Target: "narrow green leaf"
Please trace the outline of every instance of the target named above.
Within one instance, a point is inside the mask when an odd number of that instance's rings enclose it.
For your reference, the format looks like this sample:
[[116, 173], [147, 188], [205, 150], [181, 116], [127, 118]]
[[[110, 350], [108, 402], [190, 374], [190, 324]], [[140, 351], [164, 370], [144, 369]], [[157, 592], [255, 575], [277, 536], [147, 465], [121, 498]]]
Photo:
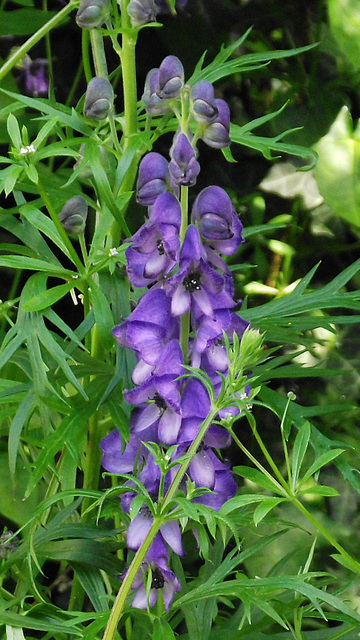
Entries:
[[19, 332], [7, 345], [0, 354], [0, 369], [9, 361], [11, 357], [26, 339], [26, 336], [20, 329]]
[[32, 410], [34, 401], [34, 395], [30, 391], [21, 403], [10, 426], [9, 435], [8, 451], [9, 459], [9, 467], [11, 475], [14, 475], [16, 470], [16, 462], [17, 456], [21, 433], [24, 426]]
[[70, 258], [69, 252], [62, 239], [52, 220], [41, 212], [38, 208], [34, 207], [31, 203], [28, 203], [19, 207], [20, 213], [33, 225], [42, 233], [52, 240], [56, 246], [60, 248], [63, 253], [69, 258]]
[[72, 276], [77, 275], [76, 272], [69, 271], [61, 266], [45, 262], [46, 261], [20, 256], [0, 256], [0, 266], [18, 269], [28, 269], [36, 271], [41, 271], [63, 276], [70, 279]]
[[270, 497], [265, 500], [257, 506], [254, 512], [253, 516], [255, 527], [263, 520], [266, 515], [280, 503], [286, 500], [286, 498], [280, 498]]
[[173, 630], [167, 622], [161, 618], [156, 618], [154, 622], [152, 640], [175, 640], [175, 636]]
[[317, 495], [329, 497], [335, 497], [339, 495], [339, 493], [335, 488], [325, 485], [315, 485], [315, 486], [307, 488], [302, 491], [297, 495]]
[[240, 509], [249, 505], [264, 501], [268, 499], [268, 496], [253, 494], [248, 495], [240, 495], [229, 499], [221, 508], [221, 513], [226, 515], [237, 509]]
[[299, 486], [303, 484], [313, 475], [320, 469], [329, 463], [344, 452], [346, 450], [337, 448], [326, 452], [320, 455], [312, 464], [301, 479]]
[[19, 125], [17, 120], [15, 116], [11, 113], [8, 117], [7, 122], [7, 127], [8, 133], [12, 142], [12, 143], [17, 150], [21, 150], [20, 149], [22, 145], [22, 140]]
[[86, 401], [88, 397], [77, 377], [75, 375], [68, 363], [69, 356], [61, 347], [53, 337], [45, 325], [44, 321], [42, 319], [42, 326], [38, 333], [39, 340], [45, 348], [58, 364], [64, 373], [67, 379], [79, 392]]
[[278, 493], [279, 490], [275, 482], [273, 482], [266, 476], [257, 469], [240, 465], [242, 466], [236, 466], [232, 469], [236, 474], [241, 476], [260, 486], [273, 492]]
[[108, 603], [109, 597], [105, 589], [103, 579], [102, 581], [100, 570], [93, 567], [83, 566], [77, 564], [75, 568], [75, 573], [85, 592], [89, 598], [96, 612], [103, 612], [108, 611]]
[[7, 611], [1, 611], [1, 623], [20, 628], [30, 629], [59, 634], [63, 634], [65, 628], [67, 633], [69, 633], [78, 637], [83, 638], [83, 630], [81, 630], [72, 625], [64, 627], [64, 621], [59, 617], [59, 622], [53, 617], [43, 616], [38, 619], [30, 615], [19, 614]]
[[301, 468], [306, 451], [310, 440], [311, 430], [309, 422], [305, 422], [304, 424], [298, 432], [295, 439], [293, 448], [292, 469], [292, 488], [293, 492], [295, 492]]
[[91, 302], [92, 302], [95, 319], [100, 339], [104, 347], [108, 349], [114, 345], [114, 338], [111, 332], [115, 324], [112, 312], [111, 311], [110, 305], [105, 295], [95, 282], [92, 281], [90, 293]]
[[51, 306], [56, 302], [65, 296], [74, 286], [72, 282], [64, 284], [50, 288], [52, 289], [47, 290], [31, 299], [27, 300], [25, 304], [24, 302], [23, 309], [24, 311], [31, 312], [38, 311]]

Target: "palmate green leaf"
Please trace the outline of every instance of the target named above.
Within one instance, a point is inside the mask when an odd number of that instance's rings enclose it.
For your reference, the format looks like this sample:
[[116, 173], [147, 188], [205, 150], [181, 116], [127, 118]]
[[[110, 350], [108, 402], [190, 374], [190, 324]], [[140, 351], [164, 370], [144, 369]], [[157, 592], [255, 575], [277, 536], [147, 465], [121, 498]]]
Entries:
[[237, 48], [241, 46], [249, 34], [252, 29], [248, 29], [239, 39], [227, 46], [222, 46], [220, 51], [211, 63], [204, 68], [202, 66], [205, 54], [202, 57], [196, 67], [193, 74], [186, 83], [192, 85], [202, 80], [206, 80], [212, 83], [222, 78], [235, 73], [256, 69], [274, 59], [280, 59], [297, 55], [313, 49], [316, 45], [309, 45], [295, 49], [268, 51], [257, 53], [245, 54], [233, 59], [229, 60], [230, 56], [234, 53]]
[[[275, 137], [264, 137], [242, 132], [242, 127], [231, 123], [230, 130], [230, 137], [233, 142], [261, 152], [266, 159], [272, 160], [282, 154], [294, 155], [303, 159], [307, 162], [306, 166], [299, 168], [299, 170], [311, 170], [316, 164], [318, 156], [315, 151], [298, 145], [282, 142], [282, 138], [294, 131], [292, 130], [286, 131]], [[274, 157], [273, 152], [276, 154]]]
[[254, 596], [257, 595], [257, 599], [264, 598], [269, 599], [269, 594], [274, 593], [288, 591], [294, 591], [299, 593], [309, 600], [316, 609], [324, 616], [319, 603], [324, 603], [346, 615], [350, 620], [360, 622], [360, 615], [339, 598], [310, 584], [306, 580], [306, 574], [299, 576], [287, 576], [265, 578], [247, 579], [242, 575], [242, 579], [234, 580], [230, 580], [214, 585], [205, 583], [181, 597], [173, 603], [173, 608], [176, 609], [184, 605], [203, 599], [214, 597], [225, 596], [241, 599], [249, 593]]

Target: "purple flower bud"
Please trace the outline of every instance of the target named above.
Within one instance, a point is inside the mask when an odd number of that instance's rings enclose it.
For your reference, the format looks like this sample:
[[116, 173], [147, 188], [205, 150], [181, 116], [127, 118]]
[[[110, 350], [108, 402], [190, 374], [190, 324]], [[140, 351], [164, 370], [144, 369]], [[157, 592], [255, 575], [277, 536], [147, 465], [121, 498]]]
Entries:
[[154, 152], [150, 152], [143, 157], [139, 167], [139, 174], [137, 182], [137, 200], [140, 204], [148, 206], [154, 204], [156, 198], [162, 193], [168, 190], [169, 176], [168, 163], [165, 157], [158, 153]]
[[220, 149], [229, 146], [231, 141], [229, 136], [230, 120], [230, 110], [226, 102], [220, 99], [216, 99], [215, 102], [218, 109], [218, 114], [215, 120], [204, 129], [202, 136], [203, 141], [210, 147]]
[[200, 171], [200, 166], [196, 158], [195, 150], [186, 134], [181, 131], [174, 136], [174, 141], [170, 151], [170, 155], [171, 159], [169, 165], [169, 169], [173, 182], [176, 186], [180, 185], [185, 186], [193, 186], [196, 182], [197, 177]]
[[88, 29], [101, 27], [101, 25], [108, 19], [110, 12], [110, 0], [81, 0], [80, 5], [75, 18], [78, 25], [82, 28], [86, 28]]
[[45, 95], [48, 93], [49, 83], [45, 73], [45, 69], [49, 62], [45, 59], [38, 59], [31, 61], [30, 57], [26, 55], [24, 63], [25, 89], [28, 94], [35, 97]]
[[106, 119], [113, 107], [114, 94], [112, 86], [108, 79], [100, 76], [93, 78], [88, 84], [85, 98], [84, 109], [84, 116], [98, 120]]
[[136, 28], [137, 27], [156, 21], [156, 17], [158, 10], [154, 0], [131, 0], [127, 8], [127, 11], [130, 16], [132, 26]]
[[159, 68], [159, 74], [157, 94], [161, 99], [171, 99], [179, 97], [182, 88], [184, 84], [184, 71], [182, 63], [176, 56], [170, 55], [163, 60]]
[[221, 187], [215, 186], [210, 186], [201, 191], [196, 199], [192, 211], [193, 221], [198, 225], [200, 232], [205, 241], [210, 244], [213, 248], [226, 255], [230, 255], [236, 252], [243, 240], [241, 233], [242, 231], [242, 225], [236, 214], [229, 196]]
[[88, 211], [88, 206], [85, 200], [82, 196], [74, 196], [66, 203], [59, 215], [59, 219], [63, 227], [68, 233], [76, 236], [81, 234], [84, 232]]
[[218, 115], [218, 107], [217, 107], [214, 95], [214, 86], [209, 82], [204, 80], [195, 84], [191, 91], [192, 107], [194, 116], [196, 120], [202, 123], [210, 123], [214, 122]]

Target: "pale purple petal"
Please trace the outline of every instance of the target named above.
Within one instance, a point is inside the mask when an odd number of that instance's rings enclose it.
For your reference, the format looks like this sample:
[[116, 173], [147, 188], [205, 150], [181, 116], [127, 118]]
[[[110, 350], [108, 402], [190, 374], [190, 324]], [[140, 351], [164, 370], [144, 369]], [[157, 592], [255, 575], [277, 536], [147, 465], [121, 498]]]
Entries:
[[131, 522], [128, 529], [127, 536], [127, 546], [133, 550], [137, 550], [145, 539], [153, 523], [153, 519], [150, 513], [146, 510], [142, 511], [142, 509], [137, 515]]

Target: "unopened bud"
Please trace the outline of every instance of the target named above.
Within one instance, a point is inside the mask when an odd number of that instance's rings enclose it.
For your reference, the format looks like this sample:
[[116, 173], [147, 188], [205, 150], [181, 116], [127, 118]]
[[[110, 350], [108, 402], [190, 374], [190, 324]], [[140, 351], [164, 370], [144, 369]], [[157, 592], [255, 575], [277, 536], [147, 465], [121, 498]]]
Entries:
[[220, 149], [229, 146], [231, 141], [229, 136], [230, 120], [230, 110], [226, 102], [221, 99], [216, 99], [215, 103], [218, 110], [218, 114], [215, 120], [204, 129], [202, 136], [203, 141], [210, 147]]
[[157, 7], [154, 0], [131, 0], [127, 8], [127, 11], [130, 16], [132, 26], [137, 27], [156, 21]]
[[69, 234], [77, 236], [82, 234], [84, 232], [88, 213], [88, 206], [85, 200], [82, 196], [74, 196], [66, 203], [59, 215], [59, 219], [63, 227]]
[[113, 107], [114, 94], [112, 86], [109, 80], [106, 78], [98, 76], [92, 79], [87, 86], [84, 108], [84, 116], [98, 120], [105, 120]]
[[80, 27], [89, 29], [101, 27], [102, 24], [108, 19], [110, 12], [110, 0], [81, 0], [80, 6], [76, 15], [76, 22]]
[[209, 124], [215, 120], [218, 114], [218, 110], [214, 95], [214, 86], [208, 81], [201, 81], [194, 85], [191, 92], [192, 106], [194, 116], [197, 121]]

